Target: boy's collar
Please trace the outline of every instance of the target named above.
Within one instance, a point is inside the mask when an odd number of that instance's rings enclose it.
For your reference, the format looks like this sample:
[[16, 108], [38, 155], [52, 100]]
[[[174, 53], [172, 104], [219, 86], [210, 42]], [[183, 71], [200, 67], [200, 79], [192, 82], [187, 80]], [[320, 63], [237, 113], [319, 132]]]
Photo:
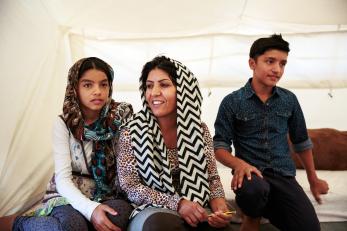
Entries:
[[[251, 85], [252, 79], [253, 78], [249, 78], [246, 84], [245, 85], [245, 91], [246, 89], [245, 96], [246, 98], [250, 98], [254, 95], [256, 95], [256, 94]], [[278, 89], [277, 85], [276, 87], [275, 85], [272, 90], [272, 95], [276, 95], [275, 94], [280, 96]]]

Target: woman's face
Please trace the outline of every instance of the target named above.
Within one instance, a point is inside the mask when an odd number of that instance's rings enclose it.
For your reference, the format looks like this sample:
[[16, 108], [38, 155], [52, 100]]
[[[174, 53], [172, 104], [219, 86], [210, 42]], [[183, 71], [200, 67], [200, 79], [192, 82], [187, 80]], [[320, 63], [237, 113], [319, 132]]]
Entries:
[[161, 69], [155, 68], [149, 72], [148, 77], [146, 81], [146, 91], [145, 93], [146, 101], [153, 113], [158, 119], [165, 118], [176, 118], [177, 113], [176, 110], [176, 86], [175, 86], [167, 73]]
[[89, 117], [99, 113], [103, 107], [106, 103], [108, 99], [110, 88], [107, 76], [104, 72], [94, 69], [89, 69], [82, 75], [78, 82], [78, 86], [77, 91], [81, 109], [84, 116]]

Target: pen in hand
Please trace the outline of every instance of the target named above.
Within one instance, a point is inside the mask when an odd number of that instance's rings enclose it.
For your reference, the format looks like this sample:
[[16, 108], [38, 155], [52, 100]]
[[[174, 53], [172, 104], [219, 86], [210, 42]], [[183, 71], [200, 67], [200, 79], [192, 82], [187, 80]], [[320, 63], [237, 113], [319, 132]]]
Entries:
[[[222, 213], [225, 215], [237, 214], [236, 213], [236, 211], [227, 211]], [[212, 216], [213, 213], [208, 215], [209, 217]]]

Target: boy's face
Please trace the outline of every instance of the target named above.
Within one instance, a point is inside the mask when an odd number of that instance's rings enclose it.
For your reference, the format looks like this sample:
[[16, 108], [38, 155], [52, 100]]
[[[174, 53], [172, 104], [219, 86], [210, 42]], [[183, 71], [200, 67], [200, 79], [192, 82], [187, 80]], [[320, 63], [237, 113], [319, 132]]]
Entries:
[[265, 53], [259, 56], [255, 59], [249, 58], [249, 65], [253, 72], [253, 76], [254, 80], [265, 87], [274, 87], [283, 75], [285, 66], [287, 62], [288, 53], [287, 52], [275, 49], [271, 49], [266, 51]]

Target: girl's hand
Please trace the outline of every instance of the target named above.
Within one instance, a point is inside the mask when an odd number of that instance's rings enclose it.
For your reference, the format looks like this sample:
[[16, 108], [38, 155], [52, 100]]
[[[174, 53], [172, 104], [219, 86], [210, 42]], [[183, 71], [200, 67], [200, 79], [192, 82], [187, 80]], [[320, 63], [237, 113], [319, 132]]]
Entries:
[[200, 222], [207, 221], [208, 217], [207, 213], [203, 207], [201, 207], [198, 203], [194, 202], [185, 199], [181, 199], [178, 206], [178, 212], [181, 217], [190, 225], [193, 227], [197, 227], [198, 223]]
[[94, 227], [97, 231], [121, 231], [121, 229], [113, 224], [108, 218], [106, 215], [106, 213], [108, 213], [115, 216], [116, 214], [117, 216], [117, 212], [110, 207], [104, 204], [99, 204], [94, 210], [91, 217], [91, 221]]

